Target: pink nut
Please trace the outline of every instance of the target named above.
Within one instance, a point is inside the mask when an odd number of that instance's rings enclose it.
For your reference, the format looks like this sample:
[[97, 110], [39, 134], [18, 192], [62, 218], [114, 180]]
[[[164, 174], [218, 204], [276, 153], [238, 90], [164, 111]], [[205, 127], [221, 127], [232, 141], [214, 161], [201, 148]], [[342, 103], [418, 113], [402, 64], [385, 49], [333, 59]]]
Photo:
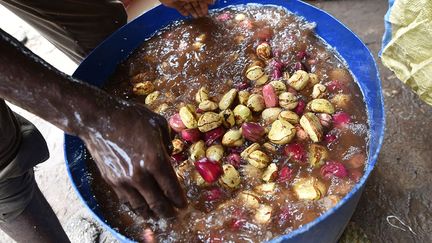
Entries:
[[230, 153], [232, 154], [228, 155], [226, 159], [228, 163], [232, 165], [237, 169], [240, 167], [241, 163], [241, 156], [237, 153]]
[[244, 122], [242, 126], [242, 134], [244, 138], [250, 141], [254, 142], [258, 142], [266, 133], [265, 128], [258, 124], [259, 123], [248, 122]]
[[232, 15], [230, 13], [226, 12], [224, 13], [223, 13], [217, 16], [216, 19], [219, 21], [224, 22], [232, 18]]
[[307, 154], [304, 148], [301, 144], [297, 143], [292, 143], [287, 145], [286, 145], [284, 150], [285, 154], [290, 160], [291, 161], [293, 161], [297, 163], [304, 164], [306, 163], [307, 155]]
[[264, 86], [262, 90], [265, 104], [267, 108], [274, 107], [276, 107], [278, 104], [278, 97], [272, 85], [268, 84]]
[[328, 161], [321, 169], [320, 171], [321, 175], [324, 179], [329, 179], [333, 176], [335, 176], [339, 178], [344, 178], [348, 176], [348, 172], [344, 165], [342, 163], [335, 161]]
[[211, 161], [207, 158], [203, 158], [193, 163], [194, 164], [196, 169], [206, 182], [211, 183], [215, 182], [223, 173], [223, 170], [221, 166], [217, 163], [215, 163]]
[[317, 116], [319, 119], [322, 126], [327, 128], [331, 126], [332, 122], [332, 116], [330, 114], [324, 113], [318, 113]]
[[277, 181], [280, 182], [284, 182], [288, 181], [292, 179], [294, 175], [294, 170], [290, 168], [287, 166], [283, 166], [279, 171], [278, 173], [278, 177]]
[[185, 129], [186, 129], [186, 127], [182, 121], [179, 114], [177, 113], [170, 117], [169, 122], [170, 127], [176, 132], [178, 132], [178, 133]]
[[300, 116], [303, 114], [306, 107], [306, 102], [304, 100], [300, 99], [299, 98], [298, 103], [297, 107], [294, 110], [294, 112]]
[[210, 189], [206, 193], [206, 200], [209, 201], [215, 201], [221, 198], [223, 194], [223, 191], [218, 187]]
[[198, 142], [201, 138], [202, 133], [200, 132], [198, 128], [195, 128], [191, 129], [186, 129], [181, 131], [181, 135], [182, 139], [188, 142], [193, 143]]
[[333, 115], [333, 123], [335, 127], [342, 128], [346, 127], [351, 121], [351, 119], [350, 115], [345, 112], [339, 112]]
[[225, 132], [225, 130], [223, 127], [220, 127], [213, 129], [209, 131], [204, 134], [204, 139], [207, 146], [211, 146], [213, 143], [222, 138]]

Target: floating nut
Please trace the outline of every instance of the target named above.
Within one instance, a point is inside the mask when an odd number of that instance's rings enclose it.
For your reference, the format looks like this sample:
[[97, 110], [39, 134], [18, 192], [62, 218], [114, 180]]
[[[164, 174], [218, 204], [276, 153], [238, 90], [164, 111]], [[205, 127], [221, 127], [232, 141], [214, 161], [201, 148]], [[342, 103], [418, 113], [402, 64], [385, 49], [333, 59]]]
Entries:
[[275, 90], [272, 85], [268, 84], [264, 86], [263, 87], [262, 92], [266, 107], [270, 108], [271, 107], [276, 107], [278, 104], [278, 97]]
[[316, 178], [312, 177], [308, 177], [310, 178], [302, 178], [296, 181], [293, 186], [294, 191], [299, 199], [302, 200], [317, 200], [324, 196], [327, 190], [324, 184]]
[[258, 208], [260, 204], [260, 200], [258, 195], [255, 193], [251, 191], [243, 191], [238, 194], [238, 197], [241, 203], [248, 208], [255, 209], [257, 209]]
[[137, 95], [147, 95], [151, 93], [156, 89], [151, 81], [144, 81], [146, 82], [141, 82], [134, 84], [133, 89], [133, 93]]
[[265, 104], [263, 96], [259, 94], [251, 94], [247, 102], [247, 107], [251, 109], [254, 112], [260, 112], [265, 109]]
[[283, 72], [283, 77], [282, 75], [283, 80], [288, 81], [290, 77], [290, 76], [289, 72]]
[[192, 177], [193, 181], [197, 186], [201, 187], [205, 187], [211, 185], [205, 181], [203, 177], [199, 174], [199, 172], [195, 170], [195, 171], [192, 172]]
[[235, 125], [235, 117], [233, 111], [229, 109], [227, 109], [222, 111], [218, 114], [221, 116], [223, 126], [227, 128], [230, 128]]
[[268, 156], [263, 152], [259, 150], [256, 150], [251, 153], [250, 153], [248, 158], [247, 159], [248, 162], [253, 166], [259, 169], [263, 169], [264, 168], [269, 164], [270, 160]]
[[255, 187], [254, 190], [258, 193], [264, 195], [273, 194], [275, 192], [276, 188], [276, 184], [273, 182], [269, 182], [271, 183], [265, 183]]
[[218, 113], [211, 112], [206, 112], [199, 118], [198, 123], [198, 129], [202, 132], [207, 132], [216, 128], [222, 125], [222, 120]]
[[236, 129], [232, 129], [227, 132], [224, 135], [222, 139], [222, 145], [229, 147], [234, 147], [243, 145], [244, 141], [241, 131]]
[[274, 180], [277, 175], [277, 165], [275, 163], [271, 163], [265, 170], [262, 177], [263, 181], [268, 182], [270, 182]]
[[300, 125], [309, 136], [312, 141], [315, 142], [319, 142], [322, 140], [323, 134], [323, 129], [317, 116], [312, 113], [308, 112], [307, 111], [300, 119]]
[[272, 207], [271, 207], [267, 205], [260, 205], [256, 212], [254, 216], [254, 220], [259, 224], [266, 224], [270, 221], [272, 214]]
[[197, 38], [196, 36], [195, 41], [200, 42], [205, 42], [207, 35], [204, 33], [200, 34]]
[[277, 95], [281, 95], [280, 94], [287, 91], [287, 87], [286, 87], [285, 83], [284, 83], [281, 81], [275, 80], [277, 81], [272, 81], [268, 84], [272, 85]]
[[159, 97], [160, 93], [159, 91], [154, 91], [148, 95], [145, 99], [145, 103], [146, 105], [150, 105]]
[[251, 122], [246, 122], [242, 124], [241, 129], [243, 137], [248, 140], [254, 142], [258, 142], [262, 140], [262, 139], [265, 135], [267, 133], [266, 128], [257, 123]]
[[351, 96], [347, 94], [337, 94], [331, 99], [331, 103], [336, 107], [342, 109], [344, 109], [348, 108], [348, 105], [351, 99]]
[[184, 106], [180, 108], [179, 113], [181, 119], [185, 126], [190, 129], [192, 128], [196, 128], [198, 125], [197, 121], [195, 117], [194, 113], [189, 106]]
[[252, 114], [249, 108], [243, 105], [237, 105], [234, 109], [233, 111], [235, 120], [237, 125], [241, 125], [243, 123], [251, 120], [252, 118]]
[[172, 155], [177, 154], [183, 151], [184, 148], [184, 144], [182, 140], [178, 139], [174, 139], [173, 141], [172, 139], [173, 150]]
[[271, 128], [268, 135], [269, 140], [273, 143], [283, 145], [289, 143], [294, 137], [296, 133], [296, 130], [294, 126], [290, 123], [286, 121], [282, 120], [277, 120], [272, 123]]
[[288, 122], [292, 124], [298, 124], [299, 122], [300, 117], [295, 112], [291, 111], [283, 111], [279, 114], [278, 119], [287, 121]]
[[209, 147], [208, 147], [206, 151], [206, 157], [209, 159], [213, 161], [219, 161], [222, 159], [224, 152], [223, 146], [221, 145], [213, 145]]
[[262, 75], [262, 76], [255, 81], [255, 85], [260, 86], [266, 84], [269, 79], [269, 75], [265, 74]]
[[175, 173], [176, 171], [177, 176], [179, 179], [184, 181], [186, 177], [186, 174], [194, 168], [193, 164], [188, 160], [185, 160], [175, 168]]
[[204, 111], [213, 111], [217, 109], [218, 109], [218, 104], [210, 100], [206, 100], [202, 102], [201, 102], [198, 107], [200, 109]]
[[262, 42], [264, 43], [259, 44], [256, 49], [256, 53], [259, 58], [265, 59], [265, 60], [270, 58], [271, 56], [271, 46], [266, 42]]
[[326, 86], [322, 84], [318, 84], [320, 83], [313, 85], [312, 98], [316, 99], [318, 98], [322, 98], [325, 94], [326, 90]]
[[161, 114], [165, 112], [169, 107], [168, 104], [164, 103], [160, 105], [153, 111], [159, 114]]
[[308, 73], [302, 70], [298, 70], [289, 78], [288, 83], [288, 84], [296, 90], [298, 91], [303, 89], [304, 88], [305, 88], [308, 83], [309, 79], [309, 77]]
[[241, 14], [238, 14], [235, 16], [235, 20], [238, 22], [240, 22], [246, 19], [246, 15], [239, 13]]
[[275, 154], [277, 151], [276, 147], [270, 143], [264, 143], [262, 146], [264, 147], [266, 151], [270, 153]]
[[195, 99], [197, 103], [200, 103], [204, 101], [209, 99], [209, 92], [207, 88], [205, 87], [201, 87], [196, 94]]
[[235, 169], [235, 167], [229, 164], [226, 164], [222, 166], [223, 168], [223, 174], [220, 178], [219, 180], [220, 184], [227, 188], [233, 189], [234, 188], [238, 187], [241, 181], [239, 172]]
[[231, 90], [227, 92], [227, 93], [223, 95], [219, 103], [219, 106], [220, 110], [224, 110], [229, 108], [232, 104], [235, 99], [237, 94], [237, 90], [235, 89], [231, 89]]
[[314, 99], [307, 104], [307, 109], [313, 111], [313, 112], [322, 113], [332, 114], [336, 111], [335, 110], [333, 106], [328, 100], [324, 99]]
[[239, 104], [246, 105], [248, 100], [250, 96], [250, 93], [249, 92], [245, 90], [242, 90], [238, 92], [238, 94]]
[[266, 124], [270, 124], [277, 120], [279, 115], [282, 111], [282, 109], [278, 107], [274, 107], [272, 108], [266, 108], [261, 114], [262, 119]]
[[284, 92], [279, 95], [279, 105], [283, 108], [290, 110], [291, 110], [297, 107], [298, 103], [298, 98], [292, 93], [288, 92]]
[[195, 50], [199, 50], [203, 48], [205, 45], [204, 43], [200, 42], [196, 41], [198, 42], [194, 42], [192, 45]]
[[309, 146], [308, 157], [308, 161], [311, 166], [315, 168], [318, 168], [322, 166], [328, 158], [328, 151], [326, 147], [316, 144], [312, 144]]
[[319, 113], [315, 115], [319, 118], [321, 124], [323, 127], [327, 127], [327, 128], [331, 126], [333, 118], [332, 117], [332, 116], [326, 113]]
[[319, 83], [319, 80], [318, 75], [311, 73], [309, 73], [309, 79], [310, 85], [315, 85]]
[[168, 122], [171, 128], [176, 132], [180, 132], [185, 129], [186, 129], [186, 127], [183, 123], [181, 119], [179, 114], [177, 113], [176, 113], [169, 118]]
[[191, 161], [195, 161], [205, 156], [205, 142], [201, 140], [191, 145], [189, 149], [190, 157]]
[[246, 72], [246, 76], [249, 80], [253, 81], [257, 80], [264, 75], [263, 67], [256, 65], [248, 68]]
[[244, 150], [242, 151], [240, 155], [243, 159], [247, 159], [251, 153], [260, 148], [260, 145], [258, 143], [254, 143], [252, 144]]

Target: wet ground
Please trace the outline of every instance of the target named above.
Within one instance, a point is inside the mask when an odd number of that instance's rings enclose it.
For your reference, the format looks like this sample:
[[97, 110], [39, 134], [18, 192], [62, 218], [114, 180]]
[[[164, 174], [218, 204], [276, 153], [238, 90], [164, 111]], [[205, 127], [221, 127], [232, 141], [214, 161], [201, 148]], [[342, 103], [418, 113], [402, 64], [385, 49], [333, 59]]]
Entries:
[[[430, 187], [432, 183], [432, 108], [421, 101], [412, 91], [397, 80], [395, 76], [378, 61], [382, 80], [387, 116], [387, 128], [385, 140], [376, 168], [373, 172], [347, 231], [345, 243], [368, 238], [371, 242], [432, 242], [432, 191]], [[39, 166], [36, 175], [39, 185], [53, 207], [72, 242], [115, 242], [108, 232], [104, 231], [90, 216], [77, 198], [66, 175], [62, 151], [62, 132], [38, 118], [26, 113], [29, 119], [35, 122], [47, 140], [51, 151], [51, 157], [49, 161]], [[331, 13], [359, 35], [375, 55], [376, 60], [381, 43], [381, 38], [384, 30], [383, 17], [387, 9], [387, 0], [330, 0], [310, 2]], [[23, 32], [29, 34], [27, 46], [54, 65], [67, 73], [71, 73], [76, 66], [68, 60], [40, 37], [0, 8], [0, 27], [19, 37]], [[9, 238], [0, 232], [0, 242], [12, 242]], [[149, 3], [150, 1], [136, 1]]]

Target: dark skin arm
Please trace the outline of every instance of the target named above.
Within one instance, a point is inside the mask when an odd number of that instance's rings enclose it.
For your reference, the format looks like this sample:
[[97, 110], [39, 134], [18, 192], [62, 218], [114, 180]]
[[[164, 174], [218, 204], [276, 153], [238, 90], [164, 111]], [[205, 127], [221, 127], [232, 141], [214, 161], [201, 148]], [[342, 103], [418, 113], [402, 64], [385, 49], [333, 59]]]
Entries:
[[152, 212], [162, 216], [174, 216], [174, 207], [181, 208], [186, 207], [186, 199], [170, 162], [170, 143], [168, 127], [165, 119], [142, 106], [138, 104], [128, 102], [112, 96], [98, 88], [77, 80], [58, 71], [23, 46], [13, 38], [0, 29], [0, 97], [5, 99], [39, 116], [70, 134], [79, 136], [86, 144], [96, 163], [104, 179], [113, 189], [122, 202], [127, 202], [145, 217]]

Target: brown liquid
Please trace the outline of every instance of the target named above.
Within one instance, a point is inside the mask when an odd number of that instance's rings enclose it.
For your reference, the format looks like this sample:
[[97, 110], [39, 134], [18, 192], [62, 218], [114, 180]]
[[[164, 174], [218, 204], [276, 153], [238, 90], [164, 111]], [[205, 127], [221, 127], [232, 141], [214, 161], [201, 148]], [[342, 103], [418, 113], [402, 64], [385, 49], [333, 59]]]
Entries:
[[[251, 190], [257, 185], [262, 183], [261, 178], [247, 177], [240, 168], [242, 179], [239, 189], [234, 190], [224, 189], [216, 184], [207, 187], [197, 186], [192, 177], [193, 170], [188, 171], [183, 181], [189, 202], [189, 207], [179, 212], [179, 216], [173, 220], [143, 220], [118, 202], [115, 195], [102, 179], [93, 162], [88, 163], [93, 177], [92, 184], [95, 196], [106, 220], [123, 234], [138, 241], [142, 239], [143, 230], [149, 227], [154, 230], [158, 240], [165, 242], [255, 242], [267, 240], [292, 231], [313, 220], [333, 205], [329, 196], [340, 199], [352, 188], [363, 173], [367, 147], [367, 122], [366, 109], [360, 90], [351, 76], [334, 74], [334, 70], [346, 70], [344, 64], [314, 34], [313, 25], [280, 8], [248, 6], [214, 12], [207, 18], [177, 22], [161, 31], [144, 43], [123, 63], [121, 63], [105, 89], [111, 93], [129, 100], [144, 103], [145, 96], [137, 96], [132, 93], [132, 77], [143, 72], [148, 80], [153, 81], [161, 95], [150, 108], [155, 109], [164, 102], [170, 107], [161, 114], [168, 118], [178, 111], [180, 107], [186, 103], [196, 104], [194, 98], [198, 89], [204, 86], [209, 89], [211, 99], [217, 102], [224, 93], [230, 89], [249, 82], [245, 77], [245, 68], [256, 58], [255, 49], [258, 44], [267, 38], [275, 53], [279, 53], [277, 58], [285, 64], [285, 70], [292, 75], [299, 52], [304, 51], [308, 54], [301, 61], [308, 72], [317, 74], [323, 85], [335, 79], [345, 81], [345, 90], [340, 92], [352, 95], [347, 107], [335, 109], [347, 112], [353, 120], [347, 129], [333, 128], [325, 132], [337, 135], [337, 141], [330, 144], [319, 142], [330, 150], [329, 160], [341, 161], [348, 169], [350, 176], [342, 179], [335, 177], [329, 180], [322, 180], [319, 168], [313, 169], [307, 164], [300, 164], [289, 161], [283, 154], [283, 146], [277, 146], [279, 152], [271, 158], [279, 165], [287, 165], [295, 171], [294, 178], [286, 182], [277, 183], [277, 188], [274, 194], [260, 196], [260, 203], [270, 205], [273, 209], [270, 223], [262, 225], [254, 221], [254, 211], [247, 208], [235, 198], [240, 191]], [[292, 189], [292, 182], [305, 176], [313, 176], [325, 183], [328, 192], [319, 200], [298, 200]], [[222, 197], [217, 200], [208, 200], [208, 191], [215, 188], [222, 188]], [[206, 35], [205, 46], [199, 50], [192, 45], [202, 33]], [[307, 102], [311, 100], [311, 86], [298, 93]], [[233, 19], [237, 13], [244, 13], [251, 22], [240, 22]], [[220, 21], [215, 18], [222, 13], [229, 13], [234, 17], [227, 21]], [[252, 84], [248, 91], [260, 93], [260, 89]], [[328, 90], [326, 98], [330, 99], [337, 93]], [[353, 154], [362, 159], [354, 166]], [[307, 147], [311, 141], [299, 142]], [[243, 148], [251, 144], [247, 141]]]

